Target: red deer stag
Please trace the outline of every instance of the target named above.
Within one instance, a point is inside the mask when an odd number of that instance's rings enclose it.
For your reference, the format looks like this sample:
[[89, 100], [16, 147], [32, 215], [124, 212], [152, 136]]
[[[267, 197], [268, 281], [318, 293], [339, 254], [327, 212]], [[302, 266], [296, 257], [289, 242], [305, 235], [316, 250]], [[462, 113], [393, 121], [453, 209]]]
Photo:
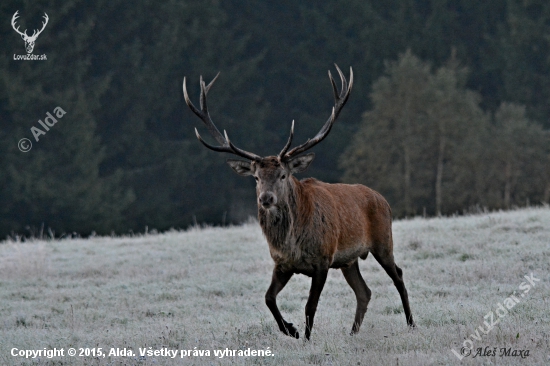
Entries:
[[268, 243], [271, 256], [275, 263], [270, 286], [265, 296], [265, 300], [281, 331], [286, 335], [299, 338], [299, 333], [294, 325], [284, 320], [277, 306], [276, 297], [296, 272], [313, 278], [305, 310], [306, 322], [305, 337], [309, 340], [319, 299], [330, 268], [340, 268], [347, 282], [356, 295], [357, 307], [351, 334], [358, 333], [372, 295], [359, 271], [358, 258], [365, 259], [370, 251], [393, 281], [400, 295], [408, 326], [415, 327], [401, 270], [394, 262], [390, 206], [381, 194], [363, 185], [329, 184], [310, 178], [298, 181], [292, 174], [305, 171], [314, 158], [314, 153], [299, 156], [326, 138], [341, 110], [347, 101], [353, 84], [353, 72], [351, 68], [349, 85], [340, 69], [336, 66], [342, 82], [342, 90], [338, 92], [335, 82], [329, 70], [329, 76], [336, 102], [329, 118], [315, 137], [290, 150], [294, 131], [293, 121], [288, 142], [277, 156], [262, 157], [239, 148], [231, 142], [226, 132], [222, 135], [212, 121], [207, 108], [207, 94], [219, 74], [207, 85], [200, 78], [200, 110], [195, 107], [188, 97], [185, 77], [183, 83], [183, 91], [186, 104], [201, 119], [220, 146], [213, 146], [204, 141], [195, 128], [197, 139], [205, 146], [213, 151], [230, 153], [247, 159], [247, 161], [230, 159], [226, 161], [236, 173], [243, 176], [253, 176], [257, 183], [256, 187], [259, 222]]

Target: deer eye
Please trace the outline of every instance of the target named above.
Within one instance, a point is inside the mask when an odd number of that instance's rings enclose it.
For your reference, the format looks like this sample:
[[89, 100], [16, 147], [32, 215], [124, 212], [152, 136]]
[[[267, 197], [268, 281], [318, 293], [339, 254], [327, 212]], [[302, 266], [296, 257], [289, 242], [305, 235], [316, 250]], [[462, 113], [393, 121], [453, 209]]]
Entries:
[[281, 177], [281, 180], [284, 180], [286, 177], [287, 176], [283, 174]]
[[255, 181], [258, 182], [259, 180], [260, 179], [256, 176], [254, 176]]

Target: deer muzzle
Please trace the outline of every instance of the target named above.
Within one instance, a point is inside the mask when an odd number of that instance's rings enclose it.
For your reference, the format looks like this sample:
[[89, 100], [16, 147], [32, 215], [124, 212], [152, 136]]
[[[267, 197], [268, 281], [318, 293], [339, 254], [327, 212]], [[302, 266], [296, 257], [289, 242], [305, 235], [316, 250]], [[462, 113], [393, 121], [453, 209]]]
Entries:
[[277, 203], [277, 199], [275, 195], [271, 192], [267, 191], [268, 192], [263, 192], [259, 195], [258, 200], [259, 205], [267, 209], [273, 206]]

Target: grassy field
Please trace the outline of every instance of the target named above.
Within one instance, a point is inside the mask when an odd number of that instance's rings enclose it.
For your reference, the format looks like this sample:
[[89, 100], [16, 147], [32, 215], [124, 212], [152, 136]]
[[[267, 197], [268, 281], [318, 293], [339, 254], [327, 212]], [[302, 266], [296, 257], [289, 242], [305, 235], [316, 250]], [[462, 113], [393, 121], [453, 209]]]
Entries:
[[[361, 331], [356, 336], [349, 336], [355, 310], [355, 298], [339, 270], [331, 270], [320, 301], [311, 342], [304, 342], [304, 308], [309, 289], [309, 278], [296, 275], [279, 296], [278, 303], [285, 318], [299, 327], [301, 338], [297, 341], [281, 334], [264, 302], [264, 294], [270, 282], [272, 262], [258, 224], [227, 228], [196, 228], [157, 235], [25, 242], [0, 242], [0, 365], [177, 365], [181, 364], [356, 365], [456, 365], [461, 364], [550, 365], [550, 208], [539, 208], [452, 218], [416, 219], [394, 222], [395, 258], [403, 272], [412, 308], [418, 327], [412, 331], [407, 328], [398, 294], [390, 279], [371, 256], [359, 266], [373, 294]], [[33, 359], [11, 355], [21, 351], [45, 349], [64, 349], [64, 356], [49, 358], [43, 356]], [[214, 350], [269, 350], [275, 356], [214, 356]], [[92, 350], [101, 347], [106, 357], [67, 356], [70, 347]], [[177, 358], [160, 355], [139, 355], [140, 348], [153, 351], [163, 349], [178, 350]], [[499, 307], [511, 294], [518, 300], [506, 315]], [[112, 348], [132, 350], [135, 356], [107, 356]], [[460, 360], [450, 349], [460, 353], [465, 341], [473, 354]], [[496, 349], [496, 355], [474, 356], [478, 348]], [[513, 350], [529, 350], [527, 357], [516, 356]], [[211, 356], [193, 356], [198, 350], [209, 351]], [[527, 274], [535, 285], [526, 292]], [[484, 323], [492, 324], [499, 323], [489, 330]], [[501, 348], [511, 351], [501, 356]]]

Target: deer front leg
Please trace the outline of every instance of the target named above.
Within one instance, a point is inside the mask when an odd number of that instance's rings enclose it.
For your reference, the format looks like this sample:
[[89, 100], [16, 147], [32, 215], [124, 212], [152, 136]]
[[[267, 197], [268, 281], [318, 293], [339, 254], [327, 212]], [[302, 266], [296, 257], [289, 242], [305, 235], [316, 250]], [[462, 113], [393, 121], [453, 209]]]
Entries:
[[325, 283], [327, 278], [328, 270], [328, 265], [327, 267], [317, 268], [314, 273], [312, 277], [312, 282], [309, 297], [305, 307], [306, 323], [306, 329], [305, 336], [307, 340], [309, 340], [311, 332], [313, 326], [314, 318], [319, 299]]
[[273, 272], [271, 285], [267, 291], [265, 297], [266, 304], [272, 313], [281, 331], [285, 334], [298, 339], [299, 337], [299, 333], [292, 323], [289, 323], [284, 320], [276, 304], [276, 298], [278, 294], [285, 286], [293, 275], [293, 272], [285, 272], [276, 267], [275, 267]]

